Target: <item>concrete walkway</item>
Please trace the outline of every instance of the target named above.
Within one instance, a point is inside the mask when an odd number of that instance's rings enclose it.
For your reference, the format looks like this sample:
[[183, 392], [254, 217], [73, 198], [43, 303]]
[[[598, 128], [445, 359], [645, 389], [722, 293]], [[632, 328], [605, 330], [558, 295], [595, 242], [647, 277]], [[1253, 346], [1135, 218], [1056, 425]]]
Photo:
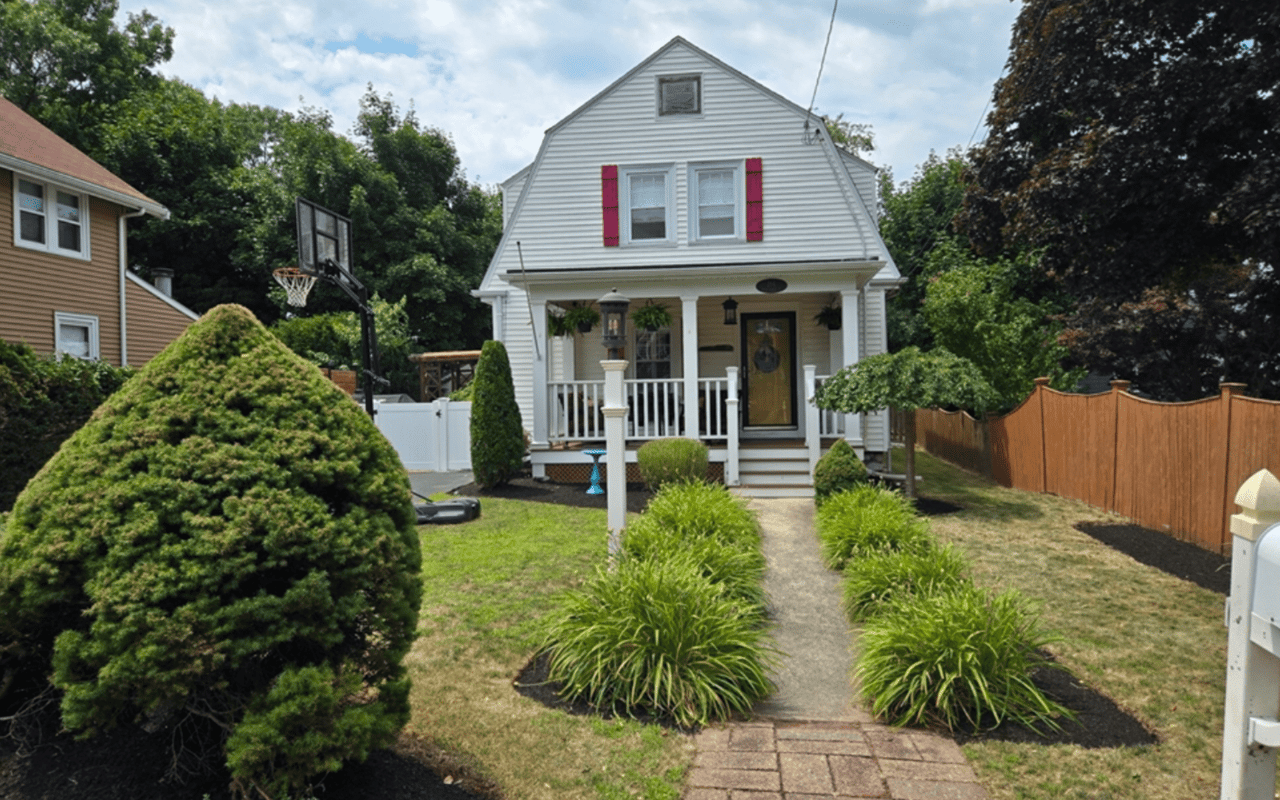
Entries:
[[851, 635], [840, 604], [839, 575], [823, 567], [813, 525], [812, 499], [752, 499], [749, 505], [761, 521], [768, 569], [766, 577], [775, 643], [785, 653], [776, 676], [777, 692], [756, 707], [756, 721], [705, 728], [696, 736], [697, 756], [687, 779], [684, 800], [809, 800], [836, 797], [873, 797], [900, 800], [986, 800], [987, 796], [959, 748], [950, 738], [928, 732], [879, 726], [855, 701], [851, 687]]

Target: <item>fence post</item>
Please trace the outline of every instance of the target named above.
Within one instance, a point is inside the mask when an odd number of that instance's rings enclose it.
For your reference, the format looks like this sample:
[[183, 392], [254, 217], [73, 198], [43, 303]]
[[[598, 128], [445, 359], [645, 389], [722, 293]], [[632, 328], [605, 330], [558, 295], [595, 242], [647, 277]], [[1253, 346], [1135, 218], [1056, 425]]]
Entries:
[[1276, 636], [1276, 619], [1266, 620], [1252, 612], [1256, 568], [1255, 555], [1260, 539], [1280, 536], [1280, 480], [1264, 468], [1242, 484], [1234, 499], [1241, 511], [1230, 518], [1233, 537], [1231, 592], [1226, 602], [1226, 624], [1229, 629], [1220, 800], [1269, 800], [1274, 796], [1276, 775], [1275, 715], [1280, 704], [1280, 662], [1275, 651], [1280, 644], [1259, 634]]
[[1223, 420], [1221, 440], [1223, 444], [1222, 468], [1223, 472], [1223, 527], [1219, 540], [1219, 552], [1223, 555], [1227, 555], [1231, 549], [1228, 515], [1231, 510], [1230, 479], [1232, 428], [1234, 397], [1238, 394], [1242, 396], [1247, 385], [1243, 383], [1223, 382], [1220, 386], [1220, 402], [1223, 407], [1221, 411]]
[[1044, 396], [1051, 380], [1047, 377], [1039, 377], [1034, 380], [1040, 414], [1041, 440], [1041, 480], [1040, 493], [1048, 493], [1047, 469], [1046, 424], [1044, 406]]
[[1112, 480], [1110, 497], [1108, 499], [1107, 510], [1116, 512], [1118, 485], [1118, 464], [1120, 421], [1120, 412], [1121, 394], [1127, 392], [1131, 386], [1131, 382], [1127, 380], [1112, 380], [1110, 383], [1113, 400]]

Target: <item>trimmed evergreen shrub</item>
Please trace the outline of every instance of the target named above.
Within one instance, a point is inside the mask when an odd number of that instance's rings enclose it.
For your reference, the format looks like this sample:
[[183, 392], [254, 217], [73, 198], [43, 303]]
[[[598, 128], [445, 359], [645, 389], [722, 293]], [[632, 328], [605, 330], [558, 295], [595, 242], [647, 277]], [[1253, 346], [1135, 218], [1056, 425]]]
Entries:
[[132, 374], [133, 370], [113, 367], [104, 362], [92, 362], [69, 357], [59, 359], [37, 355], [27, 344], [13, 344], [0, 340], [0, 511], [8, 510], [27, 483], [56, 452], [63, 441], [86, 422], [94, 410]]
[[816, 519], [817, 532], [822, 545], [824, 562], [830, 568], [842, 571], [852, 557], [880, 551], [926, 551], [934, 547], [926, 521], [919, 516], [910, 500], [897, 492], [863, 484], [850, 491], [834, 494], [817, 510]]
[[675, 528], [665, 526], [647, 513], [642, 515], [627, 527], [623, 541], [623, 551], [628, 558], [647, 560], [688, 559], [705, 578], [722, 589], [727, 596], [741, 602], [745, 608], [762, 619], [765, 612], [765, 598], [763, 581], [766, 564], [761, 547], [744, 547], [737, 543], [731, 544], [714, 536], [688, 537]]
[[867, 482], [869, 472], [852, 447], [845, 439], [838, 439], [827, 452], [820, 457], [814, 469], [813, 479], [816, 505], [821, 506], [829, 496], [838, 492], [850, 490]]
[[895, 551], [870, 553], [850, 560], [844, 571], [843, 592], [844, 607], [851, 621], [860, 622], [885, 611], [893, 604], [913, 595], [927, 595], [955, 589], [967, 581], [968, 562], [954, 547], [948, 545], [920, 552], [910, 551]]
[[1036, 652], [1053, 640], [1039, 629], [1037, 617], [1023, 596], [1011, 590], [996, 594], [967, 584], [947, 593], [906, 598], [889, 612], [869, 621], [861, 634], [855, 675], [873, 713], [893, 725], [941, 724], [950, 729], [988, 730], [1008, 720], [1033, 728], [1045, 726], [1056, 730], [1059, 717], [1072, 718], [1071, 712], [1045, 696], [1030, 678], [1034, 669], [1054, 665]]
[[212, 718], [226, 734], [222, 752], [240, 794], [274, 796], [305, 791], [310, 777], [390, 743], [408, 718], [408, 678], [400, 662], [413, 641], [421, 593], [419, 544], [406, 474], [394, 451], [358, 406], [273, 336], [242, 306], [221, 306], [210, 311], [102, 405], [90, 421], [73, 435], [17, 499], [0, 542], [0, 646], [27, 653], [61, 692], [63, 725], [88, 735], [138, 720], [151, 729], [180, 725], [187, 716]]
[[761, 545], [759, 526], [753, 514], [721, 484], [674, 483], [666, 486], [651, 499], [643, 515], [646, 520], [671, 531], [682, 540], [690, 542], [703, 538], [712, 538], [743, 550], [759, 549]]
[[708, 448], [702, 442], [685, 438], [669, 438], [649, 441], [637, 450], [637, 464], [643, 480], [651, 489], [656, 490], [669, 483], [685, 483], [703, 481], [706, 476], [709, 459]]
[[600, 572], [585, 588], [568, 593], [559, 612], [551, 617], [547, 633], [550, 655], [550, 680], [562, 683], [565, 695], [603, 709], [668, 717], [686, 728], [748, 710], [773, 689], [767, 673], [775, 653], [765, 642], [766, 633], [756, 618], [712, 583], [686, 558], [664, 559], [624, 559], [614, 572]]
[[510, 365], [504, 345], [495, 339], [484, 342], [472, 383], [472, 406], [470, 428], [472, 473], [478, 486], [487, 488], [504, 485], [522, 469], [525, 452], [524, 434], [519, 407], [516, 402]]

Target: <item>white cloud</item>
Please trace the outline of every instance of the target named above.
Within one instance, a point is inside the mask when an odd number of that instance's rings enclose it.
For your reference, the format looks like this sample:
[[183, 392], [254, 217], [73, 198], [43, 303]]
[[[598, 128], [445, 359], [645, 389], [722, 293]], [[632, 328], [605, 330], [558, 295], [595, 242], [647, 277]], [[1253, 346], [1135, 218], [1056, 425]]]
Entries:
[[[349, 131], [368, 83], [406, 109], [412, 101], [420, 121], [452, 134], [468, 176], [488, 184], [504, 179], [533, 159], [545, 130], [678, 34], [803, 107], [808, 105], [831, 15], [829, 3], [803, 0], [784, 4], [762, 0], [724, 0], [695, 4], [661, 0], [569, 3], [562, 0], [379, 0], [354, 7], [334, 0], [316, 2], [228, 0], [215, 5], [184, 0], [121, 0], [122, 13], [147, 8], [176, 32], [174, 59], [161, 69], [226, 102], [252, 103], [296, 110], [305, 104], [329, 109], [339, 132]], [[905, 179], [929, 152], [968, 142], [1005, 59], [1010, 27], [1019, 7], [1002, 0], [869, 0], [840, 8], [815, 105], [822, 112], [873, 125], [879, 147], [871, 160], [892, 166], [896, 178]], [[349, 42], [387, 38], [418, 49], [416, 54], [362, 52]]]

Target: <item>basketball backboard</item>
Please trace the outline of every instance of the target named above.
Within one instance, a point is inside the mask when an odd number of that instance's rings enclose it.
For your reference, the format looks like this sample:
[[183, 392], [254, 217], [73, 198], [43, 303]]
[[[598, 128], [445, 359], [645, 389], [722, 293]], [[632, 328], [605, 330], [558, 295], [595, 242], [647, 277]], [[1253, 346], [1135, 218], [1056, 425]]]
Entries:
[[350, 220], [299, 196], [296, 201], [296, 212], [300, 269], [353, 287], [360, 285], [353, 275], [352, 240], [352, 226]]

